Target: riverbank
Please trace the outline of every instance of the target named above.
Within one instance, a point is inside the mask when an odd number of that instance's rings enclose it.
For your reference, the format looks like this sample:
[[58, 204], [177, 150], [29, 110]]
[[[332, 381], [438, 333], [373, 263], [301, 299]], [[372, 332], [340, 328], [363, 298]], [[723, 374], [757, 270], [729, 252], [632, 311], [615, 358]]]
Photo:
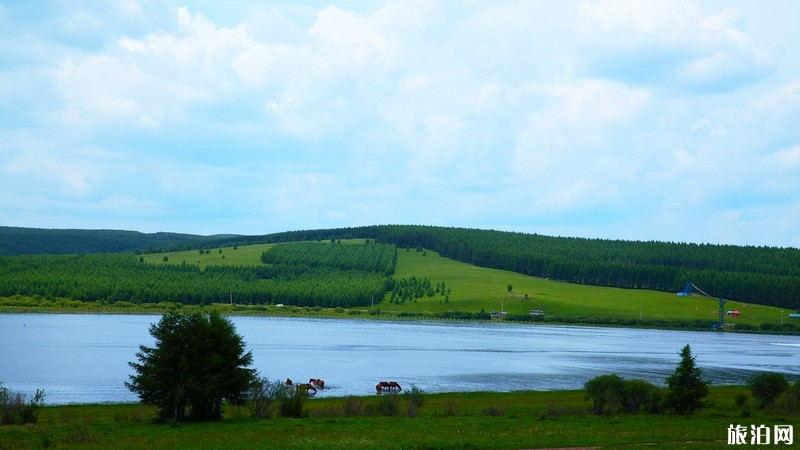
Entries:
[[742, 387], [716, 387], [711, 389], [708, 407], [692, 416], [654, 414], [598, 416], [591, 415], [583, 391], [538, 391], [503, 393], [454, 393], [425, 395], [422, 406], [409, 414], [405, 400], [400, 399], [396, 416], [382, 416], [375, 407], [383, 400], [376, 396], [313, 399], [306, 402], [305, 418], [252, 419], [245, 407], [229, 407], [222, 422], [174, 425], [154, 423], [154, 408], [138, 404], [52, 406], [42, 408], [37, 425], [0, 426], [0, 449], [20, 449], [50, 447], [61, 448], [346, 448], [416, 448], [420, 447], [531, 448], [581, 447], [602, 448], [716, 448], [725, 445], [728, 425], [797, 423], [782, 416], [735, 405], [734, 397], [747, 391]]
[[[113, 302], [91, 302], [60, 298], [50, 299], [22, 296], [0, 297], [0, 313], [88, 313], [111, 314], [162, 314], [167, 311], [179, 309], [183, 311], [205, 311], [214, 310], [226, 315], [247, 316], [350, 319], [392, 321], [459, 321], [479, 323], [494, 323], [569, 325], [688, 331], [715, 331], [708, 320], [668, 320], [607, 317], [574, 317], [509, 315], [502, 319], [492, 319], [488, 313], [456, 311], [427, 312], [419, 311], [388, 311], [377, 308], [331, 308], [296, 306], [222, 304], [200, 305], [189, 305], [171, 302], [149, 303]], [[783, 324], [765, 323], [759, 326], [740, 324], [727, 328], [725, 332], [789, 335], [800, 335], [800, 326], [788, 322]]]

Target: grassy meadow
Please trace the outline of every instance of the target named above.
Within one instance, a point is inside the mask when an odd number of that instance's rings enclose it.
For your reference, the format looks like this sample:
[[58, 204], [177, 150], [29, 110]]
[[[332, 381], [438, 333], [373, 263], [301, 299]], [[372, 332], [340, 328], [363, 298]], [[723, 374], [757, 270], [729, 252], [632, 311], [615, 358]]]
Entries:
[[[241, 246], [236, 248], [232, 247], [210, 248], [208, 253], [201, 253], [197, 250], [192, 250], [147, 254], [140, 255], [146, 262], [157, 264], [181, 264], [184, 262], [188, 265], [196, 265], [203, 269], [209, 265], [258, 265], [262, 264], [260, 259], [263, 252], [271, 248], [274, 244], [261, 244], [257, 245]], [[167, 261], [164, 261], [164, 257], [167, 257]]]
[[454, 393], [426, 395], [422, 407], [409, 417], [406, 401], [401, 398], [396, 416], [382, 416], [374, 412], [380, 398], [372, 397], [312, 399], [306, 403], [306, 418], [251, 419], [246, 408], [229, 408], [222, 422], [173, 425], [153, 423], [153, 407], [136, 404], [55, 406], [42, 408], [38, 424], [0, 426], [0, 449], [46, 448], [198, 448], [443, 448], [463, 447], [486, 448], [547, 448], [570, 447], [614, 448], [717, 448], [726, 444], [726, 428], [731, 424], [757, 424], [798, 423], [778, 415], [753, 411], [753, 417], [743, 417], [742, 408], [734, 405], [734, 396], [746, 389], [739, 387], [718, 387], [711, 390], [709, 407], [691, 416], [638, 414], [631, 415], [594, 416], [588, 413], [590, 404], [582, 391], [492, 393]]
[[[399, 250], [395, 278], [426, 277], [434, 283], [445, 282], [452, 290], [447, 304], [442, 296], [419, 298], [416, 303], [393, 304], [388, 301], [388, 296], [380, 306], [382, 310], [403, 311], [429, 311], [433, 312], [453, 310], [472, 311], [498, 311], [502, 309], [510, 314], [528, 314], [531, 309], [542, 309], [546, 314], [567, 317], [604, 317], [684, 320], [699, 319], [714, 321], [718, 314], [718, 301], [714, 299], [695, 296], [681, 297], [672, 293], [635, 289], [625, 289], [573, 284], [538, 278], [503, 270], [484, 268], [442, 257], [432, 251], [418, 252]], [[739, 309], [742, 314], [740, 318], [725, 318], [730, 323], [762, 324], [766, 322], [779, 323], [781, 319], [781, 308], [727, 301], [726, 309]], [[789, 310], [783, 310], [785, 321], [789, 321], [788, 316]], [[513, 289], [510, 294], [507, 290], [509, 283]]]

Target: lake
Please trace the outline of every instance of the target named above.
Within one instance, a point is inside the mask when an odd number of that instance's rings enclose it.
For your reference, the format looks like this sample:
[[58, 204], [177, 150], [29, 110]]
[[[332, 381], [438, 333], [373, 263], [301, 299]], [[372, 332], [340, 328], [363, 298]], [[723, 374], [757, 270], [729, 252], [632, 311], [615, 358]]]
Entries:
[[[707, 378], [717, 384], [742, 383], [756, 371], [773, 371], [800, 376], [800, 336], [788, 336], [561, 326], [428, 322], [387, 322], [383, 321], [259, 317], [231, 317], [253, 354], [255, 367], [262, 375], [275, 379], [289, 378], [304, 382], [313, 377], [326, 379], [325, 395], [371, 394], [379, 380], [396, 380], [404, 386], [416, 385], [428, 392], [542, 390], [579, 388], [592, 376], [611, 373], [662, 383], [678, 361], [678, 350], [690, 343]], [[25, 393], [43, 387], [47, 403], [127, 402], [137, 400], [123, 385], [130, 373], [129, 366], [140, 344], [153, 345], [147, 328], [160, 317], [153, 315], [49, 314], [0, 314], [0, 383]]]

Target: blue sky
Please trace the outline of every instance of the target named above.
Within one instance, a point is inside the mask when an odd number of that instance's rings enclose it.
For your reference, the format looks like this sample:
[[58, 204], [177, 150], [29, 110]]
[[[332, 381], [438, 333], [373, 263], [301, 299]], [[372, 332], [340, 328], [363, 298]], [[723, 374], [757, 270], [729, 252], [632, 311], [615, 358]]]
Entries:
[[503, 229], [576, 236], [790, 246], [800, 244], [800, 2], [661, 1], [495, 2], [228, 2], [129, 0], [116, 2], [0, 2], [0, 225], [45, 227], [108, 228], [206, 233], [262, 233], [292, 229], [387, 223], [417, 223]]

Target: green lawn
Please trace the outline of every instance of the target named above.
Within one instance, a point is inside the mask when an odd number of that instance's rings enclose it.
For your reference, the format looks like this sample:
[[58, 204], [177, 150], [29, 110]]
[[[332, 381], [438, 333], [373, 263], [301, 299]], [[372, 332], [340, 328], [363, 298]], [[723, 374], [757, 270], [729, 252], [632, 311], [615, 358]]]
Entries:
[[[714, 299], [699, 297], [680, 297], [672, 293], [645, 290], [623, 289], [573, 284], [532, 277], [508, 271], [479, 267], [445, 258], [431, 251], [422, 252], [399, 250], [395, 279], [412, 277], [427, 277], [432, 283], [443, 282], [452, 290], [447, 304], [442, 296], [419, 298], [416, 303], [390, 304], [388, 295], [380, 305], [381, 310], [394, 311], [428, 311], [433, 312], [453, 310], [474, 312], [482, 309], [490, 311], [503, 309], [511, 314], [528, 314], [531, 309], [542, 309], [546, 314], [567, 317], [605, 317], [684, 320], [699, 319], [716, 320], [718, 312], [718, 302]], [[725, 318], [730, 323], [760, 324], [765, 322], [780, 323], [782, 309], [773, 307], [729, 301], [726, 307], [730, 309], [739, 309], [742, 313], [741, 318]], [[784, 310], [784, 320], [789, 321], [788, 316], [789, 310]], [[514, 288], [510, 294], [506, 291], [509, 284]]]
[[308, 417], [300, 419], [275, 418], [258, 420], [249, 418], [245, 408], [229, 410], [223, 422], [174, 425], [152, 423], [153, 408], [140, 405], [91, 405], [46, 407], [41, 410], [39, 423], [35, 425], [0, 426], [0, 448], [197, 448], [443, 448], [448, 447], [505, 448], [580, 447], [622, 448], [718, 448], [726, 443], [727, 429], [730, 424], [756, 424], [799, 423], [796, 418], [755, 411], [752, 417], [744, 417], [741, 408], [734, 406], [733, 396], [745, 389], [738, 387], [719, 387], [711, 390], [711, 406], [692, 416], [656, 415], [619, 415], [599, 417], [588, 414], [589, 404], [581, 391], [493, 393], [459, 393], [428, 395], [415, 417], [408, 417], [406, 401], [400, 400], [399, 416], [393, 417], [370, 415], [368, 406], [380, 400], [374, 396], [350, 400], [363, 408], [349, 417], [344, 415], [342, 398], [318, 399], [307, 402]]

